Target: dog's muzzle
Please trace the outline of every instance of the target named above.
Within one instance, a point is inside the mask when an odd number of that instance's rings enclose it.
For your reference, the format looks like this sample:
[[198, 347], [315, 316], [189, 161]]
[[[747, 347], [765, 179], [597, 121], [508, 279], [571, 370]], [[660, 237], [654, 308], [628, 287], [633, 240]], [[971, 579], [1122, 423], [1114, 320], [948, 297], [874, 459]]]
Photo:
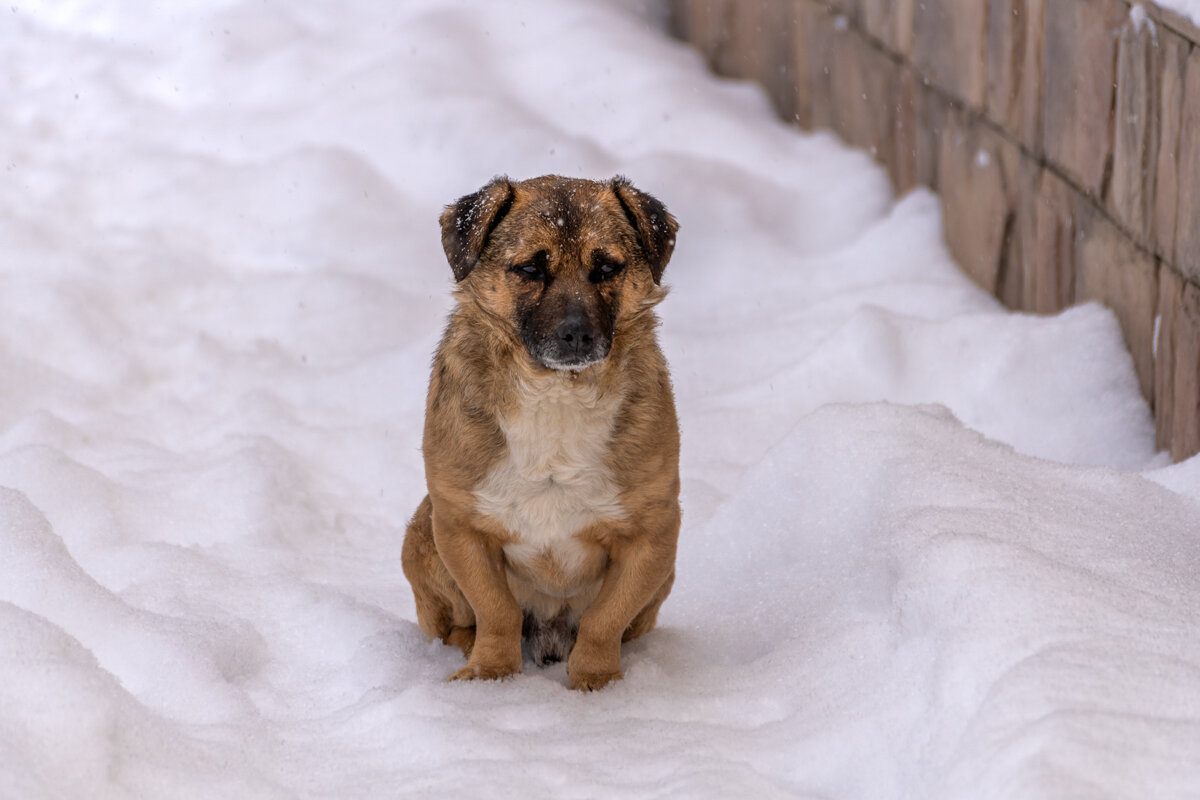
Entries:
[[604, 360], [608, 355], [611, 345], [609, 338], [603, 335], [582, 310], [572, 308], [556, 326], [553, 336], [538, 343], [537, 347], [531, 349], [531, 354], [546, 367], [559, 370], [579, 370]]

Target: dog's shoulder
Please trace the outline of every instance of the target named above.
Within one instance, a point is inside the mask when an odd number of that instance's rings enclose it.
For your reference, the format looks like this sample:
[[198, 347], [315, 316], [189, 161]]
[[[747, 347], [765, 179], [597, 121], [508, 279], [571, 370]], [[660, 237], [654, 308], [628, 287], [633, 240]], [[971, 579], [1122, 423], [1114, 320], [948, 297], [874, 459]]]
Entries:
[[472, 315], [459, 308], [453, 313], [435, 353], [427, 398], [423, 447], [426, 460], [427, 476], [435, 493], [468, 490], [482, 479], [493, 463], [502, 457], [506, 444], [500, 421], [500, 412], [511, 395], [502, 353], [483, 335]]

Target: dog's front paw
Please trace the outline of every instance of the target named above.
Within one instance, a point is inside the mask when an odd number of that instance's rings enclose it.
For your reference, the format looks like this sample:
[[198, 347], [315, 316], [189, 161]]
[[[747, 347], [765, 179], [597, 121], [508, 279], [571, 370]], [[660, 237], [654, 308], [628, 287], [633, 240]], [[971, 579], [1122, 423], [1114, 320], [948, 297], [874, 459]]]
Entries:
[[578, 639], [568, 661], [568, 674], [569, 684], [572, 689], [587, 691], [597, 690], [612, 682], [623, 678], [623, 672], [620, 665], [620, 650], [619, 639], [600, 646], [586, 639]]
[[619, 669], [615, 672], [596, 673], [586, 672], [569, 672], [568, 676], [570, 687], [575, 690], [586, 691], [599, 690], [612, 682], [623, 679], [623, 672]]
[[475, 664], [469, 663], [448, 677], [448, 681], [481, 680], [493, 680], [502, 679], [521, 672], [520, 663], [515, 666], [499, 664]]

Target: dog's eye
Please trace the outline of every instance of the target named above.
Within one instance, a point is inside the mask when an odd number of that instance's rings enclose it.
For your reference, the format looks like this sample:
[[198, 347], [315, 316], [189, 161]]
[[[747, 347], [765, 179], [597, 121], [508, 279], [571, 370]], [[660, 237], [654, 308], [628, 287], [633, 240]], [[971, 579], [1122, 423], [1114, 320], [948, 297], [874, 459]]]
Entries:
[[539, 251], [530, 259], [526, 261], [516, 263], [509, 270], [528, 280], [541, 282], [545, 280], [548, 260], [548, 254], [544, 251]]
[[593, 268], [589, 275], [589, 280], [594, 283], [599, 283], [610, 279], [620, 273], [624, 268], [624, 264], [602, 253], [596, 253], [593, 257]]

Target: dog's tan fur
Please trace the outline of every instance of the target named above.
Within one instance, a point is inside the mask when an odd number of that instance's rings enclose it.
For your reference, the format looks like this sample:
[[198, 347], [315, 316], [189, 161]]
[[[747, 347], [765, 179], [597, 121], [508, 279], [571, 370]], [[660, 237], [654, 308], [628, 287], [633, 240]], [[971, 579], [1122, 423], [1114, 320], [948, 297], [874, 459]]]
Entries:
[[[538, 632], [552, 657], [556, 639], [578, 626], [567, 664], [571, 687], [593, 690], [621, 677], [620, 643], [649, 631], [672, 584], [679, 526], [678, 429], [667, 367], [656, 340], [654, 307], [666, 294], [658, 282], [673, 249], [677, 224], [658, 201], [620, 179], [598, 182], [547, 176], [518, 183], [500, 178], [447, 208], [442, 217], [443, 243], [457, 282], [457, 304], [435, 357], [428, 398], [423, 449], [428, 490], [406, 533], [402, 563], [415, 595], [419, 623], [426, 634], [462, 648], [469, 661], [451, 679], [500, 678], [522, 670], [522, 629]], [[566, 318], [585, 319], [587, 354], [559, 352], [573, 346]], [[578, 368], [557, 363], [570, 356]]]

